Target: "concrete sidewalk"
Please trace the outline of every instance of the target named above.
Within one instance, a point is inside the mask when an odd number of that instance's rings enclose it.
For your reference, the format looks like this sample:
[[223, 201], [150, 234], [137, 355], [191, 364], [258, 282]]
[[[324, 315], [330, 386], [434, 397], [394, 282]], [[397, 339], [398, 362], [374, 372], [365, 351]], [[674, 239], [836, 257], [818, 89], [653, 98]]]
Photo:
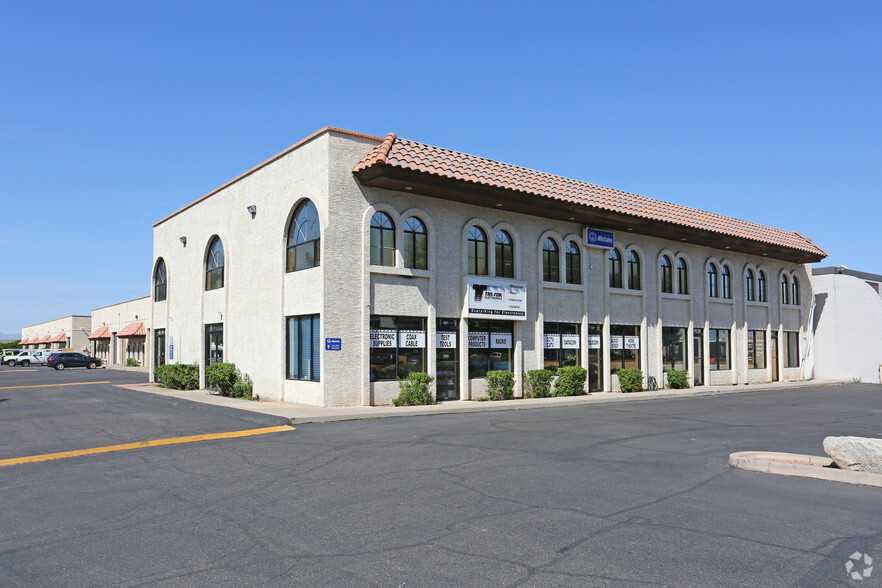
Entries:
[[695, 397], [758, 391], [772, 392], [782, 390], [842, 384], [843, 382], [828, 380], [812, 380], [733, 386], [706, 386], [681, 390], [661, 390], [652, 392], [622, 393], [599, 392], [582, 396], [507, 400], [503, 401], [446, 401], [435, 405], [408, 407], [379, 406], [341, 407], [327, 408], [286, 402], [266, 401], [251, 401], [210, 394], [205, 390], [187, 391], [170, 390], [150, 384], [126, 385], [122, 387], [199, 402], [283, 417], [294, 423], [324, 422], [373, 418], [510, 410], [518, 410], [618, 402], [630, 402], [651, 399], [667, 399]]

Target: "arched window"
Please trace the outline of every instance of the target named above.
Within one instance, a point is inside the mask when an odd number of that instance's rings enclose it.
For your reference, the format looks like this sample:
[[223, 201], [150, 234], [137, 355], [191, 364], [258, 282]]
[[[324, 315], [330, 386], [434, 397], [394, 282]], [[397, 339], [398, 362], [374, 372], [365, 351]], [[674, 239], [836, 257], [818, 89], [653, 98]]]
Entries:
[[566, 282], [569, 284], [581, 284], [581, 254], [579, 246], [575, 241], [569, 241], [565, 250], [566, 262]]
[[732, 297], [731, 288], [730, 271], [728, 266], [723, 265], [721, 271], [721, 283], [722, 297], [726, 299], [731, 299]]
[[622, 262], [620, 252], [614, 248], [609, 251], [608, 262], [609, 286], [611, 288], [622, 288]]
[[224, 287], [224, 251], [222, 243], [219, 237], [214, 236], [210, 242], [206, 262], [206, 275], [205, 290], [211, 290], [218, 289]]
[[390, 266], [395, 266], [395, 228], [392, 219], [386, 214], [382, 212], [376, 212], [371, 219], [370, 230], [370, 262], [373, 265]]
[[792, 280], [792, 294], [791, 301], [793, 305], [800, 305], [800, 298], [799, 283], [795, 275]]
[[629, 289], [636, 290], [641, 289], [641, 277], [640, 260], [638, 254], [632, 250], [628, 256], [628, 285]]
[[423, 270], [428, 269], [428, 261], [427, 231], [423, 222], [418, 217], [409, 217], [405, 223], [404, 232], [404, 244], [403, 248], [404, 262], [405, 268], [421, 269]]
[[559, 251], [557, 243], [552, 238], [547, 238], [543, 245], [543, 277], [544, 281], [555, 282], [559, 282]]
[[496, 276], [501, 277], [514, 278], [513, 261], [513, 242], [511, 237], [506, 231], [502, 230], [497, 232], [495, 239], [495, 252]]
[[287, 250], [286, 271], [291, 272], [320, 266], [320, 224], [317, 211], [311, 200], [305, 200], [297, 208], [289, 226], [287, 238]]
[[673, 293], [673, 271], [671, 261], [668, 256], [663, 255], [660, 263], [661, 277], [661, 291], [664, 293]]
[[746, 297], [748, 301], [754, 301], [755, 299], [754, 274], [752, 270], [748, 269], [745, 276], [745, 285]]
[[677, 275], [678, 293], [682, 295], [688, 295], [689, 291], [687, 264], [683, 258], [679, 258], [677, 264]]
[[159, 258], [154, 276], [154, 301], [165, 301], [167, 298], [167, 277], [166, 266], [163, 259]]
[[761, 302], [767, 302], [766, 278], [763, 271], [759, 271], [758, 274], [757, 284], [758, 294], [758, 300]]
[[488, 275], [488, 261], [487, 238], [485, 232], [477, 226], [470, 227], [468, 238], [468, 259], [469, 269], [468, 273], [479, 275]]
[[716, 266], [712, 263], [708, 265], [707, 276], [707, 289], [708, 297], [718, 297], [717, 270]]
[[789, 281], [786, 275], [782, 275], [781, 280], [781, 304], [790, 304], [790, 299], [789, 294], [790, 286]]

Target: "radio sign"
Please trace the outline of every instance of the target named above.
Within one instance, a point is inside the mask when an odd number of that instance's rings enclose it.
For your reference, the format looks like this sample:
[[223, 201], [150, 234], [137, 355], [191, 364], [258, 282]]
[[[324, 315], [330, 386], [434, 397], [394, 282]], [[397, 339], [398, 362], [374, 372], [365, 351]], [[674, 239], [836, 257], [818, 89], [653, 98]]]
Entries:
[[615, 247], [615, 236], [613, 232], [599, 230], [585, 227], [585, 233], [584, 244], [589, 247], [593, 247], [611, 249]]

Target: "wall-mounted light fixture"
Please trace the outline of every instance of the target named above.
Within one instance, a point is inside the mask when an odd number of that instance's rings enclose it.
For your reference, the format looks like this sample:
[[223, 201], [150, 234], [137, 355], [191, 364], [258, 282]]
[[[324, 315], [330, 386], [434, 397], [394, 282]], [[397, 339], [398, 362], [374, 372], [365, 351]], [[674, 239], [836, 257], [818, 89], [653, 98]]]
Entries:
[[252, 219], [255, 217], [257, 209], [256, 205], [250, 205], [246, 208], [251, 215]]
[[181, 236], [179, 239], [185, 248], [186, 247], [187, 241], [187, 237], [185, 236]]

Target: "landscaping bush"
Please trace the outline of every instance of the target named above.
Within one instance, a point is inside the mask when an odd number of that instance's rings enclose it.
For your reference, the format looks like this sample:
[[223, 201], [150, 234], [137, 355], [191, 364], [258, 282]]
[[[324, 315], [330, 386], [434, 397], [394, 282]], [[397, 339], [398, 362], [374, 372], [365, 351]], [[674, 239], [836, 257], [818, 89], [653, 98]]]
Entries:
[[573, 396], [586, 394], [584, 389], [587, 376], [587, 369], [577, 366], [570, 366], [568, 367], [562, 367], [557, 370], [557, 379], [554, 386], [554, 396]]
[[206, 381], [208, 386], [213, 389], [217, 390], [220, 395], [229, 397], [252, 399], [253, 386], [250, 377], [241, 373], [233, 363], [218, 363], [206, 366]]
[[531, 370], [523, 374], [525, 387], [525, 398], [539, 398], [551, 396], [551, 382], [554, 374], [549, 370], [543, 369]]
[[140, 363], [136, 360], [133, 358], [127, 358], [126, 362], [126, 366], [131, 367], [140, 367]]
[[179, 390], [195, 390], [199, 388], [199, 369], [197, 364], [167, 364], [158, 366], [154, 370], [154, 379], [157, 384], [162, 387]]
[[435, 404], [435, 400], [431, 388], [431, 384], [435, 378], [424, 372], [411, 372], [406, 379], [399, 381], [400, 391], [399, 396], [393, 399], [394, 406], [406, 406], [429, 405]]
[[514, 374], [511, 372], [500, 370], [487, 371], [486, 378], [488, 386], [488, 395], [491, 400], [505, 400], [513, 398], [514, 380]]
[[684, 370], [669, 370], [667, 373], [668, 386], [673, 389], [682, 389], [689, 388], [690, 384], [688, 378], [688, 372]]
[[629, 369], [621, 368], [617, 372], [622, 393], [643, 391], [643, 378], [642, 371], [638, 369]]

